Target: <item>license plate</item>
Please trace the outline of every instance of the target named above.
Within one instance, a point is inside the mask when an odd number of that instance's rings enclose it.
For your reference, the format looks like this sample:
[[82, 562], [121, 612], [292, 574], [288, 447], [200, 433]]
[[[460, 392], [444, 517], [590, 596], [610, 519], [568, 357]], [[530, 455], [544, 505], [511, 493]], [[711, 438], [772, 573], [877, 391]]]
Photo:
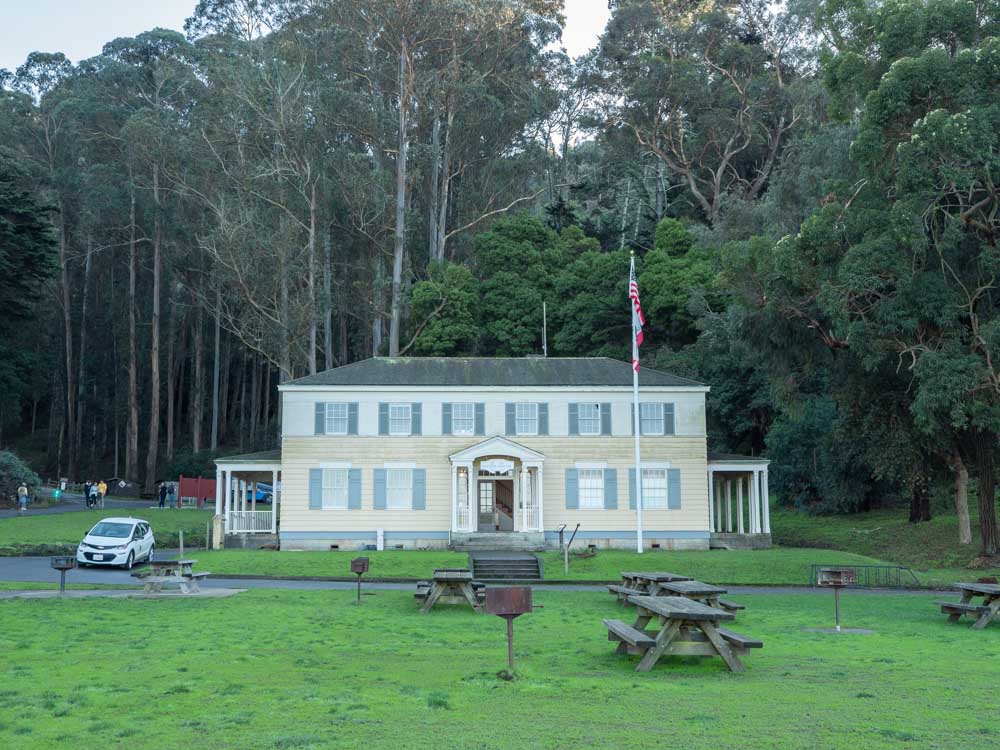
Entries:
[[105, 557], [105, 556], [100, 554], [97, 554], [93, 555], [93, 560], [96, 561], [104, 561]]

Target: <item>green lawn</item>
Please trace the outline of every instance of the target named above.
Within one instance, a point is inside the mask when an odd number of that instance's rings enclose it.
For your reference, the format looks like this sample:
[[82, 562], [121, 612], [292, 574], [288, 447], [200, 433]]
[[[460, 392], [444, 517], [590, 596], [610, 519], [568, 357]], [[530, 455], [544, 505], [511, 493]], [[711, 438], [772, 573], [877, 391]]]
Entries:
[[36, 750], [149, 747], [157, 750], [323, 748], [630, 748], [634, 747], [832, 749], [994, 748], [1000, 745], [1000, 727], [991, 719], [1000, 651], [1000, 626], [973, 632], [967, 624], [949, 625], [928, 596], [844, 595], [844, 623], [877, 631], [873, 636], [807, 633], [804, 628], [831, 624], [831, 597], [811, 595], [743, 595], [748, 610], [738, 616], [736, 630], [764, 639], [765, 647], [746, 658], [747, 673], [729, 674], [719, 660], [673, 659], [644, 675], [633, 672], [637, 657], [616, 657], [601, 625], [602, 617], [629, 617], [607, 594], [536, 591], [543, 608], [516, 623], [517, 680], [504, 683], [495, 674], [507, 665], [503, 620], [461, 609], [442, 609], [421, 617], [409, 592], [380, 592], [357, 607], [350, 605], [354, 593], [260, 590], [221, 600], [144, 600], [0, 601], [0, 694], [7, 708], [0, 716], [0, 747]]
[[206, 525], [212, 518], [212, 511], [147, 508], [87, 510], [45, 515], [29, 515], [0, 520], [0, 555], [43, 554], [58, 553], [68, 546], [75, 547], [94, 524], [105, 517], [130, 515], [150, 521], [158, 549], [177, 546], [179, 530], [183, 529], [186, 543], [203, 545], [205, 541]]

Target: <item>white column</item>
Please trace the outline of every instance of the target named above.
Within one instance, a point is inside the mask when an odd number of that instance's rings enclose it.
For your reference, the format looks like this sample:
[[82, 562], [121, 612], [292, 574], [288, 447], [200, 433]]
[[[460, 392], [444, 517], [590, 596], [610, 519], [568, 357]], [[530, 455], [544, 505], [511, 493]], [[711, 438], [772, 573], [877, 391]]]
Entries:
[[522, 464], [519, 477], [520, 481], [520, 498], [519, 498], [521, 509], [521, 526], [520, 530], [524, 532], [528, 531], [528, 507], [530, 488], [528, 473], [528, 469]]
[[451, 528], [453, 533], [457, 531], [457, 513], [458, 493], [457, 470], [457, 466], [452, 463], [451, 472], [451, 491], [452, 501]]
[[718, 487], [716, 495], [716, 530], [720, 532], [724, 532], [723, 515], [724, 484], [725, 479], [720, 477], [717, 481]]
[[216, 485], [215, 508], [215, 515], [217, 516], [221, 515], [223, 488], [223, 477], [224, 473], [221, 469], [217, 468], [216, 473]]
[[229, 534], [231, 526], [232, 489], [232, 478], [231, 471], [227, 469], [224, 473], [224, 482], [225, 488], [224, 501], [225, 523], [225, 532]]
[[715, 488], [714, 471], [710, 467], [708, 470], [708, 485], [709, 507], [709, 532], [716, 532], [714, 517], [715, 499]]
[[755, 468], [752, 473], [752, 477], [750, 507], [749, 519], [750, 523], [750, 533], [754, 534], [758, 533], [758, 522], [757, 518], [759, 510], [759, 491], [758, 472]]
[[726, 477], [726, 533], [731, 534], [733, 530], [733, 482], [732, 477]]
[[768, 474], [768, 470], [766, 466], [762, 473], [763, 499], [762, 497], [763, 520], [763, 532], [768, 534], [771, 532], [769, 515], [769, 497]]
[[737, 533], [742, 534], [744, 533], [744, 514], [743, 491], [743, 486], [746, 478], [742, 474], [737, 477]]
[[476, 487], [476, 482], [473, 476], [474, 462], [467, 463], [467, 490], [466, 497], [468, 512], [467, 517], [468, 531], [473, 532], [477, 531], [478, 527], [478, 494], [474, 495], [473, 492]]
[[278, 471], [274, 468], [272, 471], [272, 491], [271, 514], [271, 533], [273, 534], [277, 532], [277, 520], [278, 498]]
[[255, 479], [252, 483], [251, 498], [251, 509], [256, 512], [257, 481]]
[[536, 469], [537, 500], [538, 508], [538, 531], [544, 532], [544, 528], [543, 511], [544, 507], [543, 498], [543, 465], [539, 464]]

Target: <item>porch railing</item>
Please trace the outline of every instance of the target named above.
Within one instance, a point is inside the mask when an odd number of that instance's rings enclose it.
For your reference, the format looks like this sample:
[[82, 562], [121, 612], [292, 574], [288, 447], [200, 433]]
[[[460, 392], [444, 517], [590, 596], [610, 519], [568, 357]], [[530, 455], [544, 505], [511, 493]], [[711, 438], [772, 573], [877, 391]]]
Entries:
[[272, 533], [272, 510], [264, 510], [262, 511], [230, 511], [229, 524], [229, 533]]

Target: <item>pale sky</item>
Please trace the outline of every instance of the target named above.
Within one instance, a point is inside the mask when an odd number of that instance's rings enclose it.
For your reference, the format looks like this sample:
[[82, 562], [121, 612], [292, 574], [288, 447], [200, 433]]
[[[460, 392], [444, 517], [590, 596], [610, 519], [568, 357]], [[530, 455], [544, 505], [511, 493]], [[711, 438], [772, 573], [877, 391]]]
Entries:
[[[74, 63], [98, 54], [105, 43], [117, 37], [132, 36], [158, 26], [182, 31], [185, 18], [189, 16], [196, 4], [196, 0], [0, 0], [0, 68], [16, 69], [32, 51], [63, 52]], [[573, 58], [582, 54], [594, 45], [609, 16], [607, 0], [565, 0], [567, 21], [562, 43]]]

